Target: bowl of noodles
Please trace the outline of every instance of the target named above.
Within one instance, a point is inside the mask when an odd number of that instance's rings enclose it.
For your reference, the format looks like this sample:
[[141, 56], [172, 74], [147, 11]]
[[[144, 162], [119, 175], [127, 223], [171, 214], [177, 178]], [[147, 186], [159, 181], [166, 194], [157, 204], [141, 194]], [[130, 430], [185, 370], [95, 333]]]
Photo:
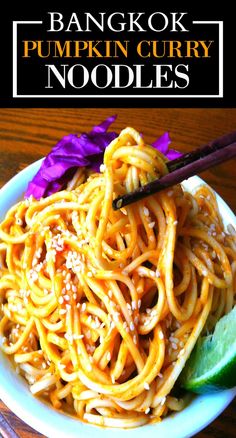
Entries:
[[148, 178], [156, 178], [165, 172], [165, 160], [162, 155], [146, 144], [135, 131], [125, 131], [106, 148], [102, 172], [98, 173], [81, 169], [65, 189], [39, 200], [23, 197], [28, 184], [40, 167], [41, 160], [31, 165], [18, 174], [1, 189], [0, 204], [1, 219], [0, 232], [1, 354], [0, 365], [0, 396], [6, 405], [25, 422], [48, 437], [94, 437], [129, 434], [129, 438], [141, 436], [145, 433], [167, 437], [183, 438], [192, 436], [205, 427], [220, 414], [235, 396], [235, 389], [224, 390], [217, 393], [193, 396], [178, 386], [178, 378], [199, 336], [205, 330], [212, 330], [218, 319], [233, 307], [231, 255], [234, 250], [236, 220], [234, 214], [221, 198], [199, 177], [192, 177], [182, 183], [115, 212], [111, 206], [113, 198], [148, 182]]

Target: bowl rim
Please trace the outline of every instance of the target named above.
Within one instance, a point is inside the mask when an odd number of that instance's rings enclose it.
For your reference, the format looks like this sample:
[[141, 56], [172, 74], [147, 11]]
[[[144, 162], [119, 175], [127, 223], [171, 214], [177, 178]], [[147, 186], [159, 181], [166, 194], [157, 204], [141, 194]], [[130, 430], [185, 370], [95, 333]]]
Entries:
[[[0, 396], [9, 409], [26, 423], [39, 432], [51, 438], [55, 438], [55, 433], [58, 438], [76, 437], [87, 438], [103, 438], [101, 434], [105, 434], [104, 438], [110, 438], [111, 429], [113, 434], [117, 435], [121, 433], [128, 433], [130, 438], [141, 438], [145, 432], [153, 434], [160, 433], [162, 438], [169, 438], [170, 427], [172, 438], [185, 438], [190, 437], [197, 433], [213, 421], [230, 403], [236, 395], [236, 387], [228, 390], [221, 391], [215, 394], [200, 395], [194, 397], [190, 404], [183, 411], [169, 416], [161, 422], [152, 425], [148, 424], [140, 428], [128, 429], [119, 429], [103, 428], [85, 423], [73, 417], [53, 409], [50, 405], [35, 397], [30, 393], [28, 385], [21, 376], [17, 375], [9, 359], [0, 351]], [[41, 159], [28, 166], [8, 181], [0, 190], [0, 211], [2, 211], [1, 206], [6, 210], [21, 197], [28, 184], [40, 166], [43, 159]], [[233, 212], [221, 197], [215, 192], [220, 210], [223, 212], [223, 218], [225, 223], [233, 223], [236, 227], [236, 218]], [[185, 189], [194, 192], [199, 185], [208, 184], [196, 175], [181, 183]], [[176, 429], [173, 436], [173, 426]], [[190, 190], [191, 183], [194, 187]]]

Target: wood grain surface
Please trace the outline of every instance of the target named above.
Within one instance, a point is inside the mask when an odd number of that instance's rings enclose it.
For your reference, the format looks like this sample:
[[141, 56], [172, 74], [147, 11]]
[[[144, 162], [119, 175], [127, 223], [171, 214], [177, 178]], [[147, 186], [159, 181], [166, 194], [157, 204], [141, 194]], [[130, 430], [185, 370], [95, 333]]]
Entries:
[[[89, 130], [108, 116], [114, 114], [119, 115], [113, 127], [117, 132], [127, 126], [132, 126], [144, 134], [147, 141], [152, 142], [165, 131], [169, 131], [172, 139], [172, 147], [182, 151], [189, 151], [219, 136], [236, 129], [236, 109], [130, 109], [126, 108], [92, 109], [0, 109], [0, 187], [24, 167], [47, 154], [59, 139], [69, 133], [78, 133]], [[225, 200], [234, 212], [236, 212], [236, 159], [205, 172], [201, 175]], [[197, 438], [236, 438], [236, 400], [210, 425], [204, 430], [196, 435]], [[42, 437], [13, 414], [4, 404], [0, 401], [0, 435], [4, 438], [31, 438]]]

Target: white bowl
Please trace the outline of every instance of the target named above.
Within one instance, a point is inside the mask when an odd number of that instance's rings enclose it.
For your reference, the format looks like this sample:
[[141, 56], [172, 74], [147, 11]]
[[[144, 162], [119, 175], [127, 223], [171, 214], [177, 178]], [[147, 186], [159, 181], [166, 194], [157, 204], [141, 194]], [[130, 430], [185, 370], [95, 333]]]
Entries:
[[[0, 352], [0, 396], [4, 403], [21, 419], [35, 429], [50, 438], [110, 438], [111, 434], [115, 438], [120, 438], [120, 434], [129, 438], [140, 438], [145, 435], [151, 438], [158, 436], [162, 438], [184, 438], [191, 437], [209, 424], [226, 408], [236, 395], [236, 388], [219, 392], [214, 394], [195, 396], [190, 404], [182, 411], [168, 417], [161, 422], [153, 425], [146, 425], [139, 428], [126, 430], [101, 428], [83, 423], [79, 420], [59, 412], [55, 410], [40, 400], [32, 396], [26, 383], [23, 378], [17, 375], [6, 356]], [[0, 219], [2, 220], [7, 210], [21, 198], [27, 186], [28, 181], [31, 180], [40, 166], [41, 159], [28, 167], [11, 179], [0, 191]], [[222, 216], [226, 225], [231, 222], [236, 227], [236, 219], [234, 214], [222, 199], [217, 195], [218, 202]], [[183, 183], [184, 188], [191, 192], [195, 190], [197, 186], [205, 184], [203, 180], [196, 176], [189, 179]]]

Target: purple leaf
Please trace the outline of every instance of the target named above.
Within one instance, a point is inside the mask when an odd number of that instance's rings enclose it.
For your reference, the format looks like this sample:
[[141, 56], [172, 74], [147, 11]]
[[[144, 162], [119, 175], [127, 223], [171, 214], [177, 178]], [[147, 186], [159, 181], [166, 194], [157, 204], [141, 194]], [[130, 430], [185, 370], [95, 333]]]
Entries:
[[166, 132], [154, 142], [152, 144], [153, 147], [157, 149], [162, 153], [170, 160], [176, 159], [182, 155], [181, 153], [173, 149], [169, 149], [169, 145], [171, 142], [171, 140], [168, 132]]
[[51, 151], [43, 161], [39, 170], [32, 180], [28, 185], [25, 197], [32, 195], [37, 199], [47, 196], [60, 190], [72, 176], [78, 167], [90, 166], [94, 170], [99, 171], [99, 167], [102, 162], [105, 148], [114, 139], [118, 136], [115, 132], [107, 132], [107, 130], [117, 117], [112, 115], [100, 124], [96, 126], [88, 133], [82, 133], [79, 137], [74, 134], [70, 134], [64, 137], [55, 145]]

